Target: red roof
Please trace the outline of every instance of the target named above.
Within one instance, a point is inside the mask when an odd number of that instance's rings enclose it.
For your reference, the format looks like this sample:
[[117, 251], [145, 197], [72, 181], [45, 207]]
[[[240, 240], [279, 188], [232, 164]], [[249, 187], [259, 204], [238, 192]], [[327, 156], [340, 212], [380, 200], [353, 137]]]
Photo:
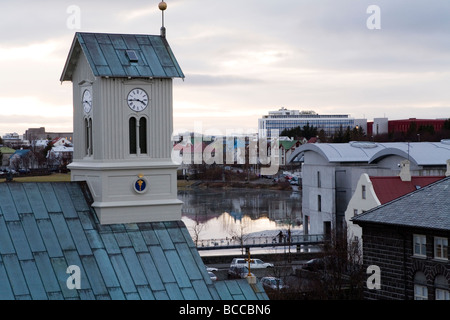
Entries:
[[414, 191], [420, 188], [428, 185], [444, 178], [444, 176], [416, 176], [411, 177], [411, 181], [402, 181], [399, 176], [390, 176], [388, 177], [370, 177], [375, 192], [381, 204], [384, 204]]

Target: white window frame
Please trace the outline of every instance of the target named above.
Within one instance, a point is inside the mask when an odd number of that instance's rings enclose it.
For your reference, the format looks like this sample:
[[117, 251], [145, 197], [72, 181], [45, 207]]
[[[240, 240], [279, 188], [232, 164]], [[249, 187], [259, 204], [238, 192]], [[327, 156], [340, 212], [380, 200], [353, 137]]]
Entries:
[[435, 291], [435, 300], [450, 300], [450, 291], [444, 289], [436, 288]]
[[428, 290], [427, 286], [422, 285], [418, 284], [414, 284], [414, 300], [428, 300]]
[[448, 260], [448, 238], [440, 237], [434, 237], [434, 257], [435, 259], [444, 260]]
[[[426, 257], [426, 235], [418, 234], [413, 234], [413, 255], [417, 257]], [[419, 245], [419, 253], [416, 252], [416, 245]]]

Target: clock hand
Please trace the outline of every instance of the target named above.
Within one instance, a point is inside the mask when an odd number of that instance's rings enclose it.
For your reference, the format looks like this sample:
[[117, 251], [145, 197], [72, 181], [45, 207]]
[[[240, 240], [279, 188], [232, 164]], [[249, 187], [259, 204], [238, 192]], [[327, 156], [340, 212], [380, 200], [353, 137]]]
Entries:
[[138, 99], [134, 98], [136, 99], [130, 99], [127, 101], [137, 101], [145, 105], [145, 102], [142, 100]]

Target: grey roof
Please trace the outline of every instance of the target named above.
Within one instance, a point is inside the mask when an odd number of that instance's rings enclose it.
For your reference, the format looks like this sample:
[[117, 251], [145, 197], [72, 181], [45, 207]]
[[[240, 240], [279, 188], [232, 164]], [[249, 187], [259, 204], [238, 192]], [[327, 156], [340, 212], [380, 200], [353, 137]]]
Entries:
[[[68, 58], [61, 76], [61, 81], [70, 81], [80, 53], [82, 51], [86, 57], [93, 72], [94, 76], [101, 77], [164, 78], [185, 77], [165, 37], [153, 35], [117, 34], [95, 33], [78, 33], [75, 34]], [[126, 50], [133, 50], [138, 59], [137, 62], [129, 58]]]
[[411, 193], [361, 214], [351, 219], [355, 223], [362, 225], [366, 223], [372, 223], [392, 225], [422, 228], [450, 231], [450, 176], [434, 183], [419, 189]]
[[409, 143], [405, 142], [387, 143], [361, 142], [339, 143], [327, 143], [305, 144], [295, 150], [290, 159], [294, 159], [297, 155], [306, 151], [313, 151], [320, 154], [330, 162], [355, 162], [374, 163], [385, 157], [393, 155], [401, 156], [405, 158], [409, 158], [412, 162], [422, 166], [433, 165], [445, 165], [447, 160], [450, 159], [450, 142], [446, 140], [439, 142], [419, 142]]
[[[198, 300], [221, 299], [268, 299], [260, 284], [250, 286], [245, 279], [225, 281], [212, 282], [185, 226], [182, 221], [128, 224], [100, 225], [89, 203], [90, 197], [86, 185], [82, 183], [19, 183], [0, 183], [0, 300], [11, 299], [35, 299], [39, 300], [54, 299], [174, 299], [178, 300], [191, 299]], [[66, 273], [67, 268], [73, 264], [81, 268], [81, 288], [69, 290], [67, 283], [70, 274]]]

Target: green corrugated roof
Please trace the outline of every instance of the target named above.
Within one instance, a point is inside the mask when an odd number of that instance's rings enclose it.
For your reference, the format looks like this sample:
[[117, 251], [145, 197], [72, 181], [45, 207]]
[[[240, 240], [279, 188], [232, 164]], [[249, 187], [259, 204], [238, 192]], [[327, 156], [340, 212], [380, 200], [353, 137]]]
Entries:
[[287, 150], [291, 149], [298, 141], [299, 140], [294, 140], [292, 141], [279, 141], [280, 145], [283, 146], [284, 149]]
[[[164, 78], [173, 78], [177, 77], [184, 78], [184, 75], [165, 37], [153, 35], [117, 34], [95, 33], [82, 33], [78, 32], [75, 35], [71, 49], [62, 75], [60, 81], [70, 81], [81, 50], [88, 61], [94, 76], [101, 77]], [[132, 50], [138, 58], [137, 62], [130, 61], [127, 50]]]
[[[260, 284], [255, 287], [248, 284], [245, 280], [212, 282], [187, 229], [182, 221], [128, 224], [100, 225], [89, 203], [90, 196], [86, 184], [76, 182], [64, 183], [0, 183], [0, 300], [11, 299], [111, 299], [115, 300], [132, 299], [174, 299], [178, 300], [191, 299], [199, 300], [220, 299], [268, 299]], [[66, 269], [73, 264], [81, 268], [81, 289], [69, 289], [67, 285], [68, 274]]]

